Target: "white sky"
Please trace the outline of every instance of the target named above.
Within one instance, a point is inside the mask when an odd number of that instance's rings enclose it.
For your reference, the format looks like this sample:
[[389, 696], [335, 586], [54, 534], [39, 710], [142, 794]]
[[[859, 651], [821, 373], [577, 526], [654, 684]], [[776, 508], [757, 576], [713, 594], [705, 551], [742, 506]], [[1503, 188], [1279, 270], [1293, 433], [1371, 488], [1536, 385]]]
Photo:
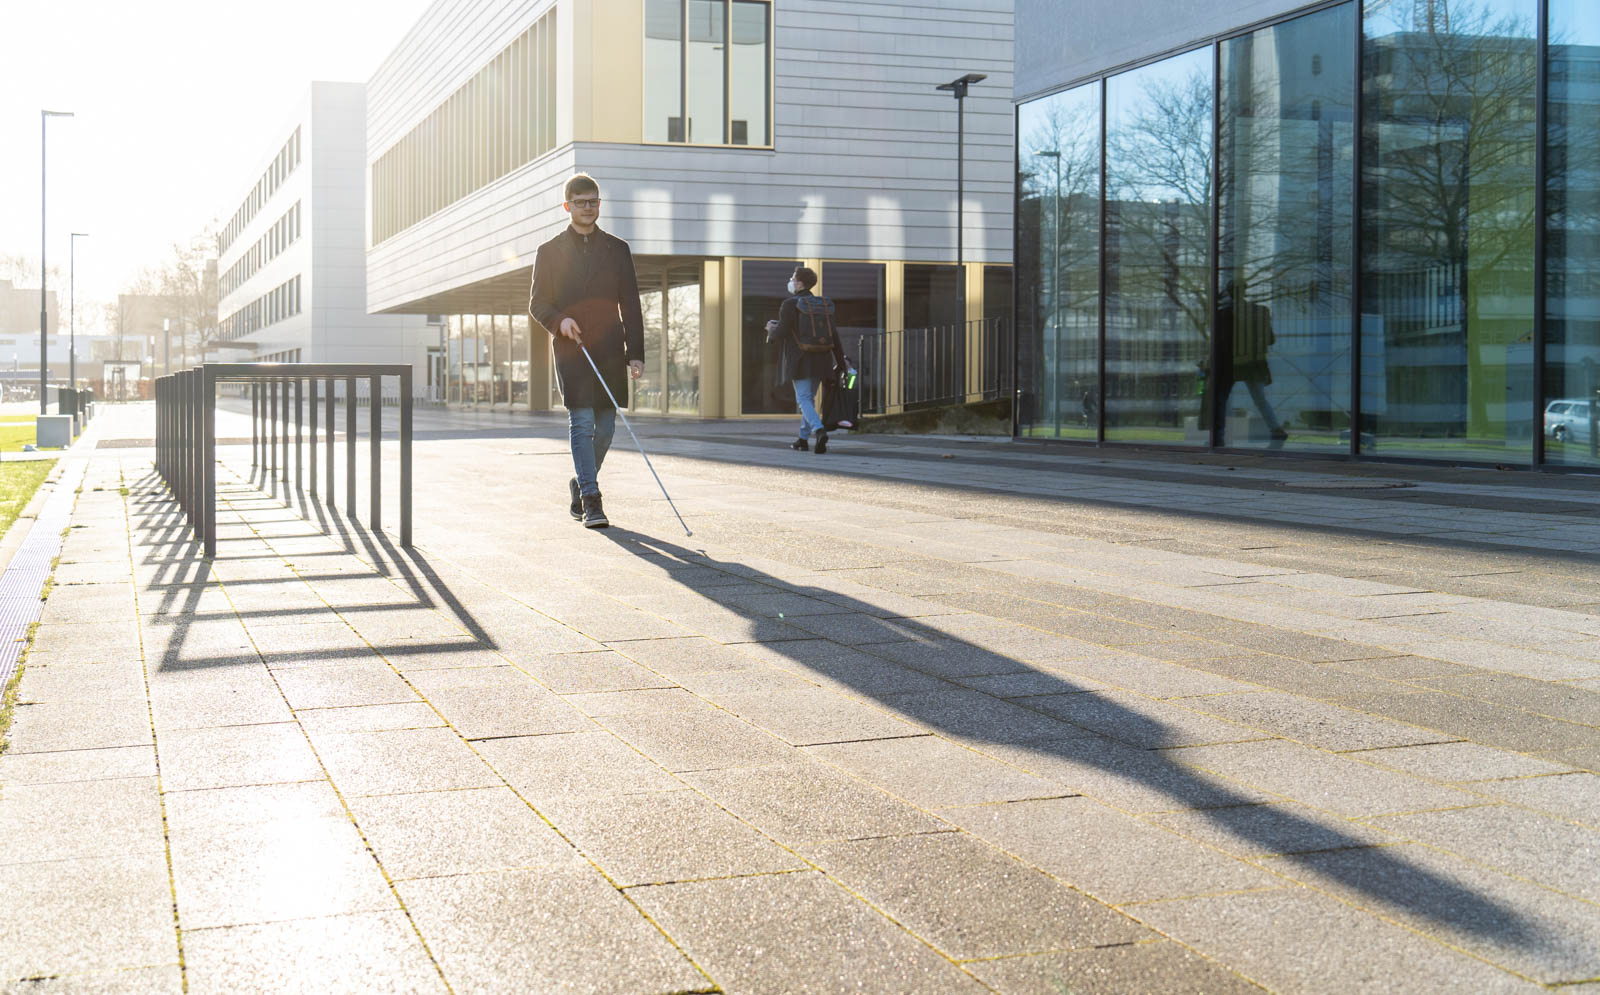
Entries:
[[140, 268], [166, 260], [174, 242], [185, 241], [211, 220], [229, 216], [256, 177], [258, 163], [281, 145], [292, 108], [312, 79], [365, 82], [432, 0], [0, 0], [0, 254], [25, 254], [36, 264], [40, 246], [40, 109], [74, 111], [76, 118], [51, 118], [48, 128], [49, 205], [47, 259], [63, 276], [50, 282], [66, 310], [69, 231], [90, 233], [77, 241], [76, 274], [79, 330], [98, 331], [101, 302], [113, 300]]

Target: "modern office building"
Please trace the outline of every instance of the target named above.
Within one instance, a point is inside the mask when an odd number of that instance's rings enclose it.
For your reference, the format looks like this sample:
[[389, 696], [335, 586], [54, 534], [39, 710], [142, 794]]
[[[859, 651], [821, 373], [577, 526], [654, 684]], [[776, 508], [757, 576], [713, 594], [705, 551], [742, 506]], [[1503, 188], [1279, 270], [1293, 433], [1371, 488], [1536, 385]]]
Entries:
[[1247, 0], [1226, 4], [1165, 0], [1016, 0], [1016, 155], [1018, 432], [1027, 437], [1554, 467], [1600, 467], [1595, 419], [1600, 407], [1600, 6], [1588, 0]]
[[[603, 196], [601, 226], [632, 244], [646, 317], [646, 377], [634, 385], [636, 409], [721, 418], [793, 411], [793, 398], [776, 391], [762, 325], [775, 313], [791, 270], [802, 261], [818, 271], [850, 339], [1006, 314], [1011, 304], [1011, 1], [842, 4], [832, 0], [437, 0], [369, 81], [367, 139], [371, 183], [368, 306], [374, 313], [447, 314], [449, 351], [442, 369], [451, 400], [537, 409], [557, 405], [545, 332], [530, 326], [526, 305], [535, 250], [568, 225], [560, 197], [565, 180], [579, 170], [597, 177]], [[957, 212], [957, 102], [935, 87], [971, 72], [986, 75], [965, 100], [964, 208]], [[883, 376], [918, 375], [909, 354]], [[960, 347], [979, 357], [986, 343], [971, 335]], [[957, 213], [963, 218], [962, 268], [957, 269]]]
[[313, 82], [286, 122], [273, 131], [270, 145], [218, 234], [218, 334], [207, 358], [234, 361], [412, 363], [418, 395], [427, 394], [427, 348], [438, 344], [440, 330], [422, 315], [372, 316], [366, 310], [365, 225], [365, 85], [358, 83]]

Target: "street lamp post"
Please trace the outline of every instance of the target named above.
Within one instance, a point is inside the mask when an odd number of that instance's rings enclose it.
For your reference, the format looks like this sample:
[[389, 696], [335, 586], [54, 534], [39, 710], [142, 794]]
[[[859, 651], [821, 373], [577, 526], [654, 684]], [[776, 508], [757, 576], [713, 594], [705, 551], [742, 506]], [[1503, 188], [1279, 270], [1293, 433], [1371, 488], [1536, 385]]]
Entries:
[[48, 398], [47, 387], [48, 369], [46, 231], [46, 128], [49, 117], [73, 117], [73, 112], [41, 110], [41, 250], [40, 375], [40, 414], [48, 414]]
[[75, 240], [79, 237], [88, 237], [86, 233], [72, 232], [70, 236], [69, 243], [69, 354], [69, 383], [72, 388], [76, 390], [75, 343]]
[[961, 325], [965, 328], [966, 314], [966, 277], [964, 265], [964, 99], [967, 94], [969, 85], [987, 79], [985, 74], [969, 73], [948, 83], [937, 85], [936, 90], [951, 92], [957, 102], [958, 117], [956, 261], [958, 269], [958, 295]]

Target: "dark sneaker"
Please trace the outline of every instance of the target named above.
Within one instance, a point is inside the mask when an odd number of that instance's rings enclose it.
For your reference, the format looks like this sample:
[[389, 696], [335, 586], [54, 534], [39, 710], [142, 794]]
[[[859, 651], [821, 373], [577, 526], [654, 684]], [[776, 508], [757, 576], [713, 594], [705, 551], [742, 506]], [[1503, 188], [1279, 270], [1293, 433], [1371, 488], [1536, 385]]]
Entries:
[[828, 435], [826, 431], [821, 431], [817, 433], [815, 446], [813, 451], [817, 454], [827, 453]]
[[807, 439], [797, 439], [795, 442], [791, 443], [791, 448], [797, 451], [809, 451], [809, 445]]
[[609, 526], [609, 522], [604, 513], [600, 494], [582, 496], [582, 524], [587, 528], [604, 528]]
[[571, 500], [569, 510], [571, 517], [575, 520], [583, 520], [583, 507], [578, 480], [574, 477], [569, 480], [569, 488]]

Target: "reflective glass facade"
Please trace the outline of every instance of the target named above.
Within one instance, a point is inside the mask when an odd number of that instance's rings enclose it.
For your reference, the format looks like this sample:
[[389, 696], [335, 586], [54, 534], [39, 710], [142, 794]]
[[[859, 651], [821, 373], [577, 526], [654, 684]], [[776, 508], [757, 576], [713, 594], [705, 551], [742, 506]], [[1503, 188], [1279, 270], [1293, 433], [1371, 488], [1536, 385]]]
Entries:
[[1019, 434], [1032, 437], [1533, 465], [1600, 467], [1600, 146], [1600, 6], [1587, 0], [1349, 0], [1219, 36], [1212, 43], [1024, 102], [1017, 108], [1016, 299]]

